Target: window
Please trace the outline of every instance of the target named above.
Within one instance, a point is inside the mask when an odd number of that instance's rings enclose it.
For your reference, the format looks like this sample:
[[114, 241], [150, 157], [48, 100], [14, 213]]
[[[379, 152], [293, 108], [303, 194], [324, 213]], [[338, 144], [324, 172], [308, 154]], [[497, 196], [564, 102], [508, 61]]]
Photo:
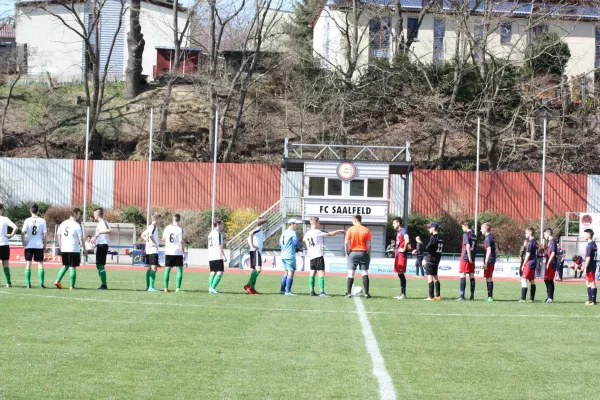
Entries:
[[370, 22], [369, 27], [370, 41], [370, 56], [376, 58], [389, 58], [390, 54], [391, 30], [391, 17], [382, 17], [380, 18], [373, 18]]
[[338, 179], [328, 179], [327, 186], [328, 187], [327, 194], [329, 196], [341, 196], [342, 194], [342, 181]]
[[374, 198], [383, 198], [384, 196], [384, 180], [382, 179], [368, 179], [367, 190], [367, 197]]
[[512, 23], [503, 23], [500, 25], [501, 35], [501, 44], [508, 44], [511, 42], [512, 32]]
[[539, 40], [547, 31], [548, 33], [548, 26], [544, 24], [540, 24], [535, 26], [531, 28], [529, 34], [529, 38], [531, 42]]
[[600, 68], [600, 27], [595, 27], [595, 68]]
[[418, 18], [408, 18], [407, 21], [407, 35], [410, 40], [410, 38], [414, 39], [418, 39]]
[[364, 197], [364, 193], [365, 181], [363, 180], [352, 180], [350, 183], [350, 196], [360, 197]]
[[445, 25], [444, 20], [438, 19], [434, 19], [434, 41], [433, 46], [434, 60], [434, 64], [438, 64], [444, 61], [444, 47]]
[[325, 179], [327, 178], [319, 177], [310, 177], [309, 180], [309, 186], [308, 193], [309, 191], [309, 196], [324, 196], [325, 194]]

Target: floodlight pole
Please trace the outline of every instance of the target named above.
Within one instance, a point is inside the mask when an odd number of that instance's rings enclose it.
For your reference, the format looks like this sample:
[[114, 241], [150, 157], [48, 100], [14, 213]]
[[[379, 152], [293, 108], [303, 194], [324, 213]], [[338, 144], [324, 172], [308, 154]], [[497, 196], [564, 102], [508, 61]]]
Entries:
[[477, 236], [478, 229], [479, 199], [480, 165], [480, 142], [481, 120], [478, 116], [477, 123], [477, 133], [476, 156], [476, 171], [475, 194], [475, 201], [474, 210], [475, 214], [474, 225], [474, 231]]
[[147, 223], [150, 223], [151, 219], [151, 191], [152, 169], [152, 159], [153, 141], [154, 119], [153, 108], [151, 108], [150, 116], [149, 137], [149, 145], [148, 168], [147, 191]]
[[216, 195], [216, 189], [217, 167], [217, 159], [218, 137], [218, 127], [219, 115], [218, 110], [215, 110], [215, 114], [214, 131], [215, 131], [214, 138], [214, 144], [213, 167], [213, 171], [212, 194], [212, 205], [211, 224], [211, 228], [215, 220]]
[[83, 198], [83, 223], [87, 222], [86, 221], [87, 209], [87, 195], [88, 173], [88, 156], [89, 148], [90, 114], [90, 109], [88, 105], [87, 109], [86, 128], [85, 153], [84, 175]]
[[544, 226], [545, 202], [545, 193], [546, 171], [546, 158], [547, 136], [547, 118], [544, 118], [543, 125], [543, 149], [542, 172], [541, 197], [541, 208], [540, 231], [540, 238], [544, 237], [543, 236]]
[[404, 184], [404, 195], [403, 212], [403, 216], [404, 228], [408, 229], [409, 208], [410, 188], [410, 178], [411, 174], [410, 169], [411, 156], [410, 151], [410, 142], [406, 141], [406, 162], [409, 163], [405, 177]]

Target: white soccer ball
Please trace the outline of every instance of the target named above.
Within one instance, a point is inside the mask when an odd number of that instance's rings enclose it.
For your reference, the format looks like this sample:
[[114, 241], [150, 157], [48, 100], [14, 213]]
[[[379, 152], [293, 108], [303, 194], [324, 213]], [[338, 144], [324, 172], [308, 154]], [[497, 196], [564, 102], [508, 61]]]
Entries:
[[352, 295], [355, 296], [361, 296], [363, 294], [363, 290], [362, 287], [358, 286], [354, 286], [352, 290]]

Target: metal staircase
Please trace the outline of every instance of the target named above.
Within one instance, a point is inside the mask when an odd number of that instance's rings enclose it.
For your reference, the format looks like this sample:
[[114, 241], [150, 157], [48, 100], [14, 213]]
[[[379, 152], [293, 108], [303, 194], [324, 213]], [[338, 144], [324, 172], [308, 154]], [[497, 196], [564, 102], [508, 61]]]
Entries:
[[247, 240], [251, 230], [255, 228], [259, 219], [264, 218], [268, 221], [263, 225], [264, 234], [266, 239], [270, 237], [281, 229], [285, 224], [286, 218], [299, 215], [298, 211], [292, 211], [287, 203], [298, 202], [298, 199], [289, 199], [283, 198], [264, 211], [261, 215], [235, 236], [227, 242], [226, 246], [230, 251], [230, 267], [240, 267], [241, 259], [244, 253], [248, 250], [249, 246]]

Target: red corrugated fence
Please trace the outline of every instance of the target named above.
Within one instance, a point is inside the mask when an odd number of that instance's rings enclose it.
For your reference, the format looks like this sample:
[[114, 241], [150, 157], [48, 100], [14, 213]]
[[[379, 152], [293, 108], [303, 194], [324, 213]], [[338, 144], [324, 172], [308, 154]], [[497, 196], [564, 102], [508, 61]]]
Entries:
[[[211, 208], [212, 174], [212, 163], [171, 162], [152, 162], [152, 170], [151, 201], [153, 206], [181, 210], [185, 209], [196, 210]], [[233, 208], [247, 207], [265, 210], [280, 199], [280, 166], [257, 164], [239, 164], [219, 163], [218, 168], [218, 180], [216, 201], [218, 206]], [[116, 161], [115, 167], [114, 202], [115, 207], [131, 204], [146, 207], [148, 162], [132, 161]]]
[[[541, 207], [541, 173], [493, 172], [481, 172], [480, 177], [479, 212], [490, 211], [507, 215], [518, 220], [525, 221], [539, 218]], [[428, 215], [433, 215], [446, 212], [470, 215], [474, 214], [475, 172], [463, 171], [415, 170], [412, 182], [412, 211]], [[546, 215], [561, 214], [574, 210], [587, 210], [587, 175], [563, 174], [546, 174]]]

